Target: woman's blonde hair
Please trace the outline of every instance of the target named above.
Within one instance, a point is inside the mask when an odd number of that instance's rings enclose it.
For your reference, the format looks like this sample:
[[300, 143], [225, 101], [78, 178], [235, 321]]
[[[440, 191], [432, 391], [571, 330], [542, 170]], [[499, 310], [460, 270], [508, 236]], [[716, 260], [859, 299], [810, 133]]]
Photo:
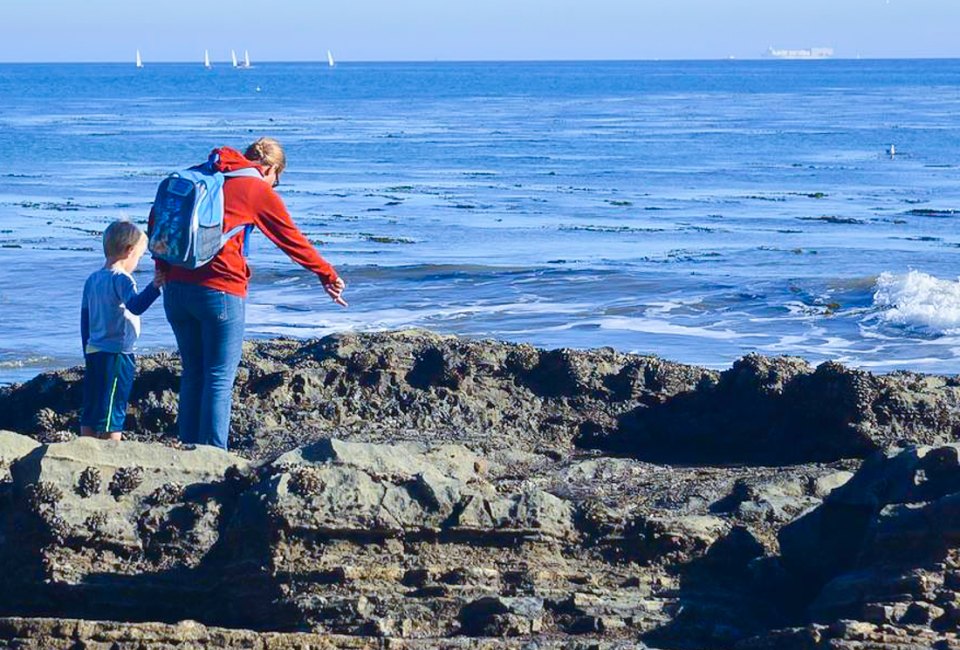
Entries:
[[269, 137], [261, 137], [252, 143], [247, 149], [244, 154], [247, 159], [257, 163], [264, 167], [274, 167], [278, 173], [282, 172], [286, 166], [286, 157], [283, 148], [277, 140]]

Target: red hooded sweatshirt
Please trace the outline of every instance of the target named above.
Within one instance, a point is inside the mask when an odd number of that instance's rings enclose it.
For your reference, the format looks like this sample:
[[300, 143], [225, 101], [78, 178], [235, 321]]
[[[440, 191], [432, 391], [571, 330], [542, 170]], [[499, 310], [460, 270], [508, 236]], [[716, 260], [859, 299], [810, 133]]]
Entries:
[[[272, 187], [260, 179], [249, 177], [226, 178], [224, 189], [224, 231], [240, 225], [254, 225], [294, 261], [314, 273], [325, 283], [333, 283], [338, 277], [335, 269], [324, 260], [293, 222], [282, 200]], [[246, 232], [242, 232], [227, 242], [222, 249], [209, 263], [198, 269], [193, 270], [171, 265], [160, 260], [155, 261], [157, 268], [167, 272], [167, 280], [201, 285], [246, 298], [251, 271], [242, 252]], [[261, 168], [230, 147], [222, 147], [212, 152], [219, 155], [218, 170], [228, 172], [243, 168]], [[153, 217], [152, 212], [149, 219], [152, 226]]]

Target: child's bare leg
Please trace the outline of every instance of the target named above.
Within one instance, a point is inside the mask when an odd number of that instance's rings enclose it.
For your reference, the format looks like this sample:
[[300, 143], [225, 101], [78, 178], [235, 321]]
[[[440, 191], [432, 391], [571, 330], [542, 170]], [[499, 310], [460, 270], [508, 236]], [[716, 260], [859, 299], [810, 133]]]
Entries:
[[97, 436], [92, 427], [86, 426], [81, 426], [80, 432], [82, 436]]
[[118, 441], [122, 441], [122, 431], [114, 431], [112, 432], [107, 432], [102, 435], [102, 439], [109, 440]]

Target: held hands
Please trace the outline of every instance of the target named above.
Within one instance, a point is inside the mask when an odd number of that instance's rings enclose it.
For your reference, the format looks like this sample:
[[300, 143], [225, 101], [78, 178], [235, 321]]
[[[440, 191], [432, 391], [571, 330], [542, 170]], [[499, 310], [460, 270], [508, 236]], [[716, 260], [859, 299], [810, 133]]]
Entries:
[[343, 307], [347, 307], [348, 303], [343, 299], [342, 294], [346, 286], [344, 281], [338, 277], [333, 283], [323, 283], [323, 288], [335, 303]]
[[153, 277], [152, 284], [158, 289], [164, 286], [166, 282], [166, 271], [164, 271], [157, 269], [154, 274], [154, 279]]

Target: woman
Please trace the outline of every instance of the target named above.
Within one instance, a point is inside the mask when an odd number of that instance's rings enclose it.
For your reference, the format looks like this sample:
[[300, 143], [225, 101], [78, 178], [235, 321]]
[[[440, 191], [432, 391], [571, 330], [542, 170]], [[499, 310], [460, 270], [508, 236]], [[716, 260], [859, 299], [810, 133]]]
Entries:
[[[157, 261], [158, 269], [166, 272], [167, 282], [164, 289], [164, 309], [176, 338], [182, 362], [178, 418], [179, 437], [182, 442], [227, 448], [232, 400], [232, 389], [241, 356], [248, 282], [251, 274], [244, 255], [244, 242], [248, 229], [228, 241], [221, 251], [206, 266], [192, 270]], [[271, 138], [260, 138], [248, 147], [244, 155], [233, 149], [224, 147], [214, 151], [219, 171], [228, 172], [244, 168], [258, 169], [262, 177], [240, 176], [226, 178], [224, 189], [224, 231], [243, 225], [258, 228], [294, 261], [316, 274], [328, 295], [339, 305], [347, 306], [342, 296], [345, 285], [332, 266], [324, 260], [293, 222], [282, 200], [274, 190], [286, 165], [285, 155], [279, 143]]]

